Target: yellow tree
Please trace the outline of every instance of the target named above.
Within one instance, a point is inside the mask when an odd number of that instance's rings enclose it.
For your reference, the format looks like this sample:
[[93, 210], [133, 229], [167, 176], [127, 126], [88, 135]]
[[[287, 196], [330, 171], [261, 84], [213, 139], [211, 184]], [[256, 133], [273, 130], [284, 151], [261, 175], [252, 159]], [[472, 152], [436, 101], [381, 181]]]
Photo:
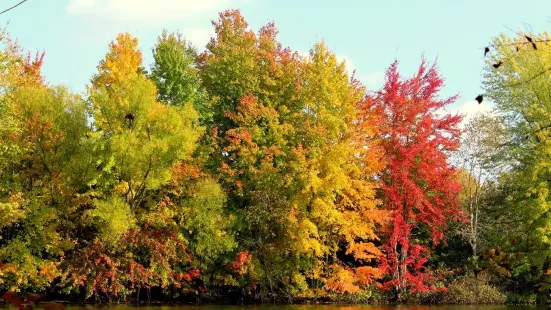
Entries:
[[190, 158], [202, 129], [198, 126], [197, 115], [190, 103], [181, 107], [165, 105], [156, 101], [156, 88], [153, 82], [146, 77], [141, 68], [141, 54], [137, 48], [138, 40], [127, 34], [120, 34], [115, 42], [111, 43], [108, 54], [98, 67], [98, 74], [94, 76], [89, 93], [95, 128], [105, 142], [105, 148], [110, 152], [101, 164], [104, 170], [117, 175], [116, 185], [130, 209], [136, 208], [143, 202], [147, 191], [158, 188], [170, 180], [170, 169], [178, 160]]
[[374, 129], [373, 117], [359, 108], [363, 100], [364, 88], [356, 81], [348, 77], [344, 63], [338, 62], [334, 53], [329, 51], [323, 42], [315, 45], [306, 61], [303, 86], [300, 92], [303, 108], [298, 120], [302, 125], [297, 128], [296, 143], [304, 149], [302, 156], [303, 163], [298, 174], [304, 187], [294, 200], [298, 211], [305, 214], [304, 221], [298, 225], [299, 235], [310, 236], [308, 249], [318, 261], [311, 269], [312, 276], [326, 282], [325, 290], [341, 292], [355, 292], [367, 286], [380, 275], [374, 262], [381, 254], [373, 242], [378, 239], [375, 233], [376, 227], [384, 221], [385, 213], [378, 209], [378, 202], [375, 198], [376, 183], [373, 176], [380, 168]]
[[76, 241], [74, 237], [74, 216], [79, 205], [81, 184], [86, 181], [90, 172], [90, 158], [87, 153], [85, 136], [88, 130], [86, 123], [85, 104], [79, 97], [70, 93], [62, 87], [51, 87], [46, 85], [41, 74], [41, 68], [44, 54], [37, 54], [36, 58], [24, 57], [19, 47], [5, 37], [6, 49], [1, 52], [2, 64], [0, 116], [0, 172], [0, 275], [0, 286], [15, 291], [30, 289], [41, 290], [48, 288], [60, 272], [59, 264], [72, 249]]
[[[93, 130], [89, 135], [95, 142], [96, 170], [100, 172], [98, 177], [88, 183], [92, 190], [88, 194], [91, 200], [85, 215], [88, 225], [94, 227], [98, 233], [87, 237], [85, 244], [75, 255], [65, 271], [63, 282], [70, 287], [85, 287], [88, 296], [103, 293], [108, 297], [125, 296], [144, 287], [179, 288], [200, 275], [199, 270], [195, 269], [186, 245], [189, 241], [182, 232], [189, 220], [183, 212], [195, 210], [193, 196], [187, 201], [190, 205], [184, 206], [163, 191], [170, 187], [177, 192], [179, 184], [173, 183], [182, 176], [178, 169], [182, 162], [190, 161], [202, 129], [198, 124], [197, 114], [190, 103], [179, 106], [170, 106], [158, 102], [155, 84], [146, 76], [141, 68], [141, 54], [137, 48], [139, 41], [128, 34], [120, 34], [109, 46], [109, 52], [101, 62], [88, 90]], [[207, 183], [203, 185], [211, 189], [215, 206], [223, 203], [223, 194], [216, 190], [216, 183]], [[196, 189], [200, 194], [203, 188], [197, 185]], [[201, 217], [193, 217], [196, 221]]]

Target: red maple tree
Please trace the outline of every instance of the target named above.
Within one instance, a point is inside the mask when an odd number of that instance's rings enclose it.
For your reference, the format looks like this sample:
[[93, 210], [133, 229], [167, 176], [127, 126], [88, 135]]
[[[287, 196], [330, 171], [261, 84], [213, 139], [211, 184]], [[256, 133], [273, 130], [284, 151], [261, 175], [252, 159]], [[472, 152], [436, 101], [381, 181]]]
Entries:
[[457, 219], [460, 214], [459, 194], [460, 186], [457, 182], [456, 172], [448, 160], [449, 153], [458, 147], [460, 131], [458, 124], [461, 120], [461, 116], [448, 114], [443, 108], [456, 100], [456, 96], [441, 100], [437, 96], [444, 83], [434, 63], [431, 67], [423, 60], [416, 73], [411, 78], [403, 79], [399, 74], [397, 60], [390, 66], [386, 73], [386, 81], [381, 91], [366, 99], [364, 108], [380, 112], [381, 120], [379, 131], [386, 166], [381, 175], [383, 207], [391, 212], [391, 219], [386, 230], [386, 242], [383, 248], [384, 255], [381, 259], [381, 268], [390, 280], [382, 284], [385, 289], [395, 288], [399, 298], [406, 292], [417, 292], [439, 290], [432, 283], [433, 278], [425, 268], [430, 252], [425, 241], [419, 236], [421, 232], [429, 232], [433, 247], [442, 240], [447, 220], [451, 218]]

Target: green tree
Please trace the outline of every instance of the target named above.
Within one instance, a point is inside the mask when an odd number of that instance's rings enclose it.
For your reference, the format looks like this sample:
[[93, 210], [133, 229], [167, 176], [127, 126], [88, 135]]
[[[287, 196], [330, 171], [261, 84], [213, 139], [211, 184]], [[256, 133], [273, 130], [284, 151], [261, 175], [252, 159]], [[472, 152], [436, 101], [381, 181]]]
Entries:
[[198, 123], [198, 117], [191, 104], [180, 106], [170, 106], [157, 102], [155, 84], [141, 72], [141, 54], [137, 49], [137, 40], [126, 34], [121, 34], [110, 46], [110, 51], [98, 67], [99, 73], [93, 78], [89, 96], [96, 130], [102, 137], [104, 144], [102, 148], [107, 151], [101, 163], [103, 169], [111, 179], [109, 182], [102, 182], [102, 186], [115, 186], [114, 191], [120, 192], [131, 209], [138, 208], [144, 201], [149, 191], [154, 190], [169, 182], [171, 175], [170, 169], [180, 160], [190, 159], [202, 130]]
[[[550, 143], [551, 123], [549, 117], [551, 110], [551, 102], [549, 82], [551, 78], [551, 73], [548, 69], [551, 64], [551, 49], [541, 43], [535, 51], [531, 44], [526, 44], [526, 37], [522, 34], [516, 37], [501, 36], [494, 39], [495, 52], [489, 58], [483, 81], [487, 96], [496, 103], [496, 108], [503, 120], [510, 139], [502, 142], [509, 160], [509, 172], [501, 177], [497, 192], [495, 210], [500, 212], [495, 214], [511, 226], [499, 239], [501, 246], [515, 253], [517, 257], [513, 262], [513, 274], [518, 280], [532, 278], [535, 269], [539, 275], [540, 280], [550, 259], [549, 245], [551, 234], [551, 202], [549, 182], [550, 176], [550, 158], [551, 152]], [[546, 41], [550, 39], [549, 34], [529, 35], [536, 41]], [[492, 61], [503, 63], [499, 68], [490, 67]]]
[[118, 296], [124, 297], [143, 288], [148, 290], [153, 287], [179, 289], [181, 293], [194, 287], [189, 282], [200, 277], [201, 259], [213, 260], [215, 256], [232, 247], [232, 238], [224, 230], [226, 223], [221, 210], [225, 197], [216, 183], [206, 177], [200, 181], [193, 169], [182, 169], [194, 161], [193, 153], [203, 129], [198, 125], [198, 116], [191, 103], [169, 105], [158, 102], [155, 84], [145, 75], [141, 66], [141, 54], [137, 48], [138, 40], [127, 34], [121, 34], [110, 44], [108, 53], [98, 67], [98, 74], [93, 77], [88, 99], [93, 120], [93, 132], [89, 135], [95, 138], [96, 170], [100, 171], [99, 176], [89, 183], [92, 189], [90, 206], [85, 213], [88, 226], [96, 231], [67, 263], [62, 282], [70, 291], [84, 289], [87, 296], [114, 298]]
[[208, 118], [209, 112], [206, 102], [206, 94], [201, 88], [198, 71], [196, 65], [197, 52], [193, 46], [183, 38], [180, 33], [169, 33], [165, 30], [158, 39], [153, 51], [154, 62], [151, 68], [150, 78], [154, 81], [157, 87], [157, 97], [159, 101], [168, 104], [177, 106], [192, 103], [201, 118]]

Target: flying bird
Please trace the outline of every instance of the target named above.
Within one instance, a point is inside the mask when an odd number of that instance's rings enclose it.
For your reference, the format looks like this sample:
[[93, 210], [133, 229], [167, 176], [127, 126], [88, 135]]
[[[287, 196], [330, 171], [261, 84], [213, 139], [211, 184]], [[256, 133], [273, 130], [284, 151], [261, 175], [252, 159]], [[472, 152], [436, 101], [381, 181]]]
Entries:
[[489, 47], [485, 47], [484, 51], [484, 55], [485, 57], [490, 50]]
[[479, 103], [477, 104], [481, 104], [483, 100], [483, 95], [479, 95], [474, 99]]
[[504, 62], [500, 61], [499, 62], [492, 65], [495, 69], [498, 69], [503, 63]]

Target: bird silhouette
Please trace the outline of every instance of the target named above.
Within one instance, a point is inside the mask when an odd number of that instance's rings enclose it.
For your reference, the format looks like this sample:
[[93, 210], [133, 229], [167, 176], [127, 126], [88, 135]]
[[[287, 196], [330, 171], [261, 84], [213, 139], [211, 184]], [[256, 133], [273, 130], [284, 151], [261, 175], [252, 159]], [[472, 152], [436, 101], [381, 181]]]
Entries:
[[479, 95], [474, 99], [479, 103], [477, 104], [481, 104], [483, 100], [483, 95]]
[[499, 62], [492, 65], [495, 69], [498, 69], [503, 63], [504, 62], [500, 61]]
[[524, 36], [529, 43], [531, 43], [532, 46], [534, 50], [537, 50], [537, 48], [536, 44], [530, 36], [524, 35]]
[[484, 55], [485, 57], [490, 50], [489, 47], [485, 47], [484, 51]]
[[131, 113], [129, 113], [125, 115], [125, 119], [128, 120], [128, 127], [130, 130], [133, 126], [133, 123], [135, 118], [133, 114]]

